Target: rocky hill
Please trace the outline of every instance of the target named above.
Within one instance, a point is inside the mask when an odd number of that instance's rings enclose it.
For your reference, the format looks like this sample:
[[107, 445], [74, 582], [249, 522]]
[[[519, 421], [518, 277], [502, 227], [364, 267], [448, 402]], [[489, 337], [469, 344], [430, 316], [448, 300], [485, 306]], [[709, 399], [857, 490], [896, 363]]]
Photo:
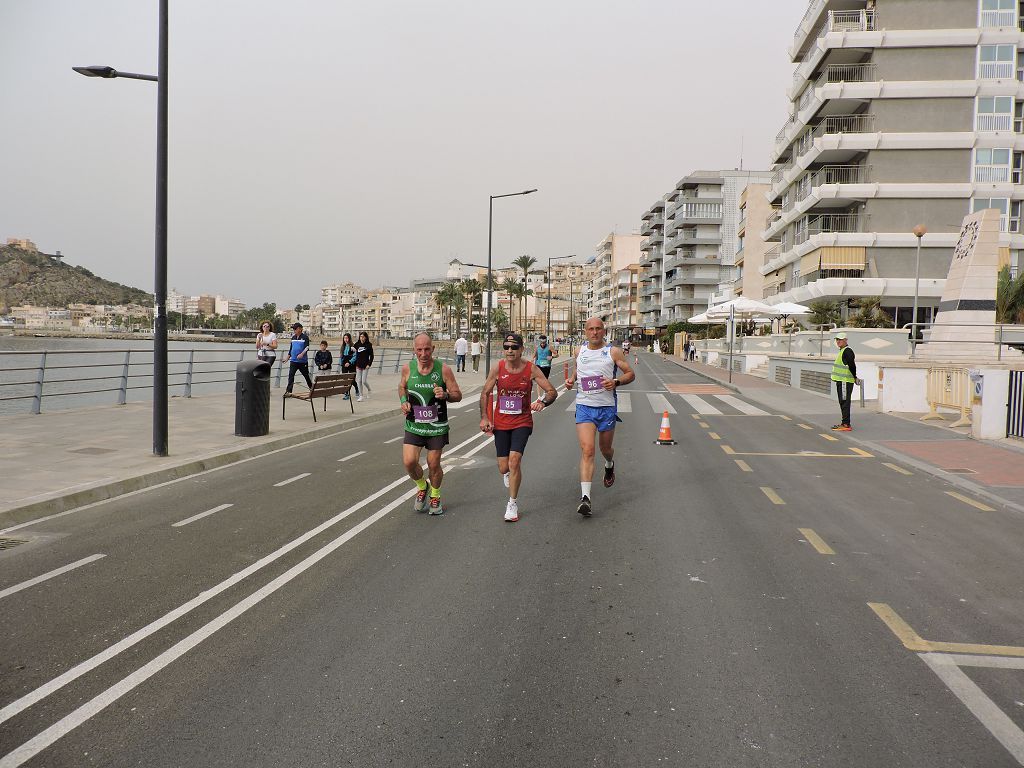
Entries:
[[0, 245], [0, 314], [7, 314], [11, 307], [25, 304], [56, 307], [64, 307], [72, 303], [107, 304], [125, 304], [132, 303], [151, 306], [153, 302], [152, 295], [142, 290], [99, 278], [83, 267], [64, 264], [60, 259], [38, 252], [11, 245]]

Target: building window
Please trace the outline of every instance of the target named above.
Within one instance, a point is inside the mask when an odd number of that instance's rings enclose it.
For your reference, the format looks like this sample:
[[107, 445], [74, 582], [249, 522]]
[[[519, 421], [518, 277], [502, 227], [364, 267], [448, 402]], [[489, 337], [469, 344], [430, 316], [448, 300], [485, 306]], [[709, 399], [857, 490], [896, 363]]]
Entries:
[[1016, 200], [1011, 207], [1009, 200], [1002, 198], [973, 198], [971, 212], [976, 212], [990, 208], [1000, 211], [1000, 232], [1020, 232], [1021, 202]]
[[982, 27], [1017, 27], [1017, 21], [1016, 0], [981, 0], [981, 6], [980, 23]]
[[993, 131], [1010, 130], [1013, 126], [1013, 97], [1001, 96], [999, 97], [979, 97], [977, 101], [977, 131]]
[[979, 46], [979, 54], [978, 77], [982, 79], [1009, 79], [1014, 77], [1015, 73], [1016, 50], [1014, 45], [1010, 44], [986, 45]]
[[1011, 149], [976, 149], [975, 154], [975, 164], [973, 178], [975, 182], [1006, 182], [1010, 180], [1010, 163]]

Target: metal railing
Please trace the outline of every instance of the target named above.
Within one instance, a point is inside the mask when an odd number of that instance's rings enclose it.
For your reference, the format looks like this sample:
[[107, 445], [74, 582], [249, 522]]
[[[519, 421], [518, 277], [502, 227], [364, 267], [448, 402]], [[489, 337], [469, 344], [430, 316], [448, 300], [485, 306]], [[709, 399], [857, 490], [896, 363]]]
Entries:
[[827, 135], [852, 133], [856, 134], [873, 132], [874, 126], [874, 115], [868, 114], [855, 114], [851, 115], [838, 115], [826, 117], [813, 127], [809, 126], [796, 140], [793, 152], [795, 158], [804, 154], [812, 148], [815, 139]]
[[803, 226], [798, 226], [795, 237], [795, 244], [799, 245], [816, 235], [831, 233], [854, 233], [859, 231], [860, 219], [860, 214], [838, 213], [834, 214], [823, 214], [805, 217], [800, 221], [804, 222]]
[[1018, 21], [1017, 10], [981, 10], [981, 27], [1013, 27], [1018, 26]]
[[986, 113], [977, 115], [976, 130], [981, 131], [1009, 131], [1015, 128], [1014, 117], [1010, 114], [993, 114]]
[[[1008, 323], [957, 323], [935, 322], [913, 322], [904, 324], [901, 328], [908, 331], [910, 338], [911, 350], [910, 359], [914, 358], [916, 354], [916, 347], [920, 344], [952, 344], [961, 346], [968, 343], [981, 344], [996, 344], [996, 361], [1002, 361], [1004, 347], [1024, 350], [1024, 331], [1020, 325]], [[994, 338], [966, 339], [926, 339], [920, 338], [925, 330], [933, 330], [937, 327], [985, 328], [994, 330]], [[1020, 332], [1021, 340], [1006, 340], [1006, 328]]]
[[986, 62], [979, 62], [978, 71], [978, 75], [979, 79], [1014, 79], [1016, 72], [1015, 62], [1010, 61], [1004, 61]]
[[976, 166], [974, 170], [974, 182], [1006, 182], [1010, 181], [1010, 168], [1007, 166]]
[[876, 78], [876, 65], [872, 63], [859, 63], [855, 64], [840, 64], [828, 65], [816, 82], [816, 88], [827, 84], [844, 83], [873, 82]]
[[[106, 404], [126, 404], [134, 392], [152, 390], [153, 351], [148, 349], [61, 350], [0, 351], [0, 404], [24, 402], [32, 414], [41, 414], [44, 399], [72, 398], [70, 406]], [[168, 350], [168, 388], [171, 395], [191, 398], [194, 389], [201, 389], [208, 393], [229, 391], [226, 384], [235, 382], [236, 363], [255, 357], [255, 350], [247, 346], [239, 350], [199, 348]], [[403, 363], [415, 358], [411, 350], [379, 348], [376, 352], [372, 368], [379, 373], [397, 373]], [[288, 364], [284, 356], [279, 355], [275, 363], [274, 386], [279, 388], [287, 378]], [[338, 373], [341, 369], [339, 362], [335, 367]]]

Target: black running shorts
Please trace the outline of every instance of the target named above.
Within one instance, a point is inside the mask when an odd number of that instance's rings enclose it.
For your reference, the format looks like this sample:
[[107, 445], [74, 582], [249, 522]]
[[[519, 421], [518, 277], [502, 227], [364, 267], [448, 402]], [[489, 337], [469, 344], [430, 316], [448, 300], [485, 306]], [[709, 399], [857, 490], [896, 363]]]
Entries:
[[497, 457], [508, 457], [511, 451], [523, 454], [529, 438], [532, 433], [532, 427], [519, 427], [511, 430], [494, 430], [493, 433]]
[[441, 451], [445, 445], [449, 444], [449, 437], [448, 433], [436, 436], [428, 437], [405, 431], [403, 444], [411, 445], [422, 448], [425, 447], [429, 451]]

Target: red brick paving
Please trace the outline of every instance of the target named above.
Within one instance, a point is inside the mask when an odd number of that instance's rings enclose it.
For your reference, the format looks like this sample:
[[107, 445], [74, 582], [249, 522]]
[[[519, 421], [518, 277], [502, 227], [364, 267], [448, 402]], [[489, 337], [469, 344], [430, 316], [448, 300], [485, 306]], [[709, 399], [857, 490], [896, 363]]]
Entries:
[[1024, 454], [970, 440], [955, 440], [903, 441], [880, 441], [880, 444], [925, 461], [942, 469], [971, 469], [974, 473], [957, 473], [969, 480], [989, 486], [1024, 487]]
[[678, 384], [666, 383], [665, 386], [671, 392], [677, 394], [707, 394], [711, 395], [724, 394], [729, 395], [734, 394], [733, 390], [728, 389], [715, 384]]

